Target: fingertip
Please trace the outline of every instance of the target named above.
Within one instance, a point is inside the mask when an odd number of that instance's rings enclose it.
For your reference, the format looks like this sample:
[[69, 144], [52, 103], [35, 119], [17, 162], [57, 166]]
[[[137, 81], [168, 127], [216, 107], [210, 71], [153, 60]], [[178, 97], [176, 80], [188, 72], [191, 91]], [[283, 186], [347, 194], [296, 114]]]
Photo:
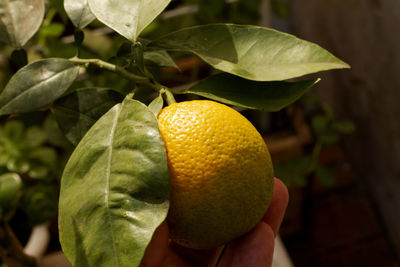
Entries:
[[275, 235], [276, 235], [282, 222], [289, 200], [289, 195], [288, 190], [285, 184], [278, 178], [274, 178], [274, 190], [270, 205], [267, 211], [262, 220], [264, 222], [270, 225]]
[[289, 201], [289, 194], [287, 186], [281, 180], [277, 178], [274, 178], [274, 194], [281, 199], [279, 200], [281, 203], [281, 204], [286, 207]]
[[259, 222], [253, 230], [241, 238], [234, 241], [229, 245], [227, 250], [223, 257], [222, 257], [220, 266], [238, 267], [241, 266], [251, 267], [260, 266], [272, 266], [272, 261], [274, 246], [274, 233], [271, 227], [267, 224], [263, 222]]

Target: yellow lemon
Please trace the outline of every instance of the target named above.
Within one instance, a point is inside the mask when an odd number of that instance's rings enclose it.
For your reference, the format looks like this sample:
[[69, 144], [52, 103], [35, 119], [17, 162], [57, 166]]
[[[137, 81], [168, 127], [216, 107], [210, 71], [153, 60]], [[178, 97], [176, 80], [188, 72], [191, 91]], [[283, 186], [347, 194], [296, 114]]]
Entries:
[[160, 131], [166, 146], [169, 170], [171, 178], [171, 196], [170, 209], [167, 219], [171, 238], [177, 243], [187, 247], [198, 249], [207, 249], [217, 247], [248, 232], [261, 220], [270, 203], [273, 189], [273, 168], [268, 150], [263, 139], [252, 124], [238, 112], [228, 106], [212, 101], [199, 100], [176, 103], [166, 107], [162, 110], [158, 117]]

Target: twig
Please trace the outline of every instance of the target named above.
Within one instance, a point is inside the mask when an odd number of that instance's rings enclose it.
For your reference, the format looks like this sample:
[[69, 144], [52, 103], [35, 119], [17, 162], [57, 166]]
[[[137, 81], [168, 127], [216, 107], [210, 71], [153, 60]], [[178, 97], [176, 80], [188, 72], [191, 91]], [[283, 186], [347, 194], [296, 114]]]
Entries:
[[76, 57], [74, 57], [69, 59], [70, 61], [78, 64], [89, 65], [89, 64], [96, 65], [97, 67], [106, 69], [114, 72], [132, 81], [137, 82], [149, 84], [151, 84], [150, 78], [141, 76], [132, 73], [124, 69], [123, 67], [112, 64], [108, 62], [103, 61], [99, 59], [84, 59]]

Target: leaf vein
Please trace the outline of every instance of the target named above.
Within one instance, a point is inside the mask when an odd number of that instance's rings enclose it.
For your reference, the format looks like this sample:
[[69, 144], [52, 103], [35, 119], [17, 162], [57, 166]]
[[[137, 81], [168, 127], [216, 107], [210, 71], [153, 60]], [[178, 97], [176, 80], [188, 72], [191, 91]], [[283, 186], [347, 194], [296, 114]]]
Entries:
[[117, 251], [115, 244], [115, 239], [112, 220], [111, 217], [109, 202], [110, 181], [111, 169], [111, 162], [113, 151], [113, 141], [118, 120], [119, 115], [121, 112], [122, 107], [120, 107], [116, 116], [116, 118], [113, 123], [111, 130], [110, 143], [110, 150], [107, 161], [106, 181], [105, 200], [105, 204], [109, 221], [111, 231], [112, 245], [115, 256], [116, 254], [117, 266], [120, 266], [120, 264]]

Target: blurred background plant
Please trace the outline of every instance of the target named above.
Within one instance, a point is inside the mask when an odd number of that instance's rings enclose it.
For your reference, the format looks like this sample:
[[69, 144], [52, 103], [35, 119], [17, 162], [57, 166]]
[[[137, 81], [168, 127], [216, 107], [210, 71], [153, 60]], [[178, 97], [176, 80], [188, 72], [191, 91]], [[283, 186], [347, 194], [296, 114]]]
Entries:
[[306, 186], [310, 181], [313, 177], [323, 185], [329, 187], [335, 185], [336, 177], [329, 165], [329, 164], [319, 162], [320, 155], [323, 149], [330, 145], [339, 143], [343, 135], [347, 135], [353, 133], [355, 129], [355, 124], [350, 120], [342, 120], [334, 119], [333, 115], [329, 107], [320, 101], [317, 95], [311, 92], [301, 98], [296, 105], [300, 105], [307, 118], [311, 131], [313, 137], [311, 142], [305, 146], [305, 150], [303, 154], [292, 158], [283, 163], [278, 163], [274, 164], [275, 172], [276, 176], [283, 180], [287, 185]]
[[[72, 148], [71, 144], [66, 140], [57, 125], [53, 115], [35, 113], [37, 114], [27, 114], [19, 117], [13, 116], [0, 125], [0, 186], [1, 212], [4, 220], [18, 229], [19, 237], [26, 240], [30, 230], [34, 225], [55, 220], [57, 216], [57, 212], [59, 188], [59, 182], [63, 168]], [[42, 120], [42, 123], [37, 123]]]

